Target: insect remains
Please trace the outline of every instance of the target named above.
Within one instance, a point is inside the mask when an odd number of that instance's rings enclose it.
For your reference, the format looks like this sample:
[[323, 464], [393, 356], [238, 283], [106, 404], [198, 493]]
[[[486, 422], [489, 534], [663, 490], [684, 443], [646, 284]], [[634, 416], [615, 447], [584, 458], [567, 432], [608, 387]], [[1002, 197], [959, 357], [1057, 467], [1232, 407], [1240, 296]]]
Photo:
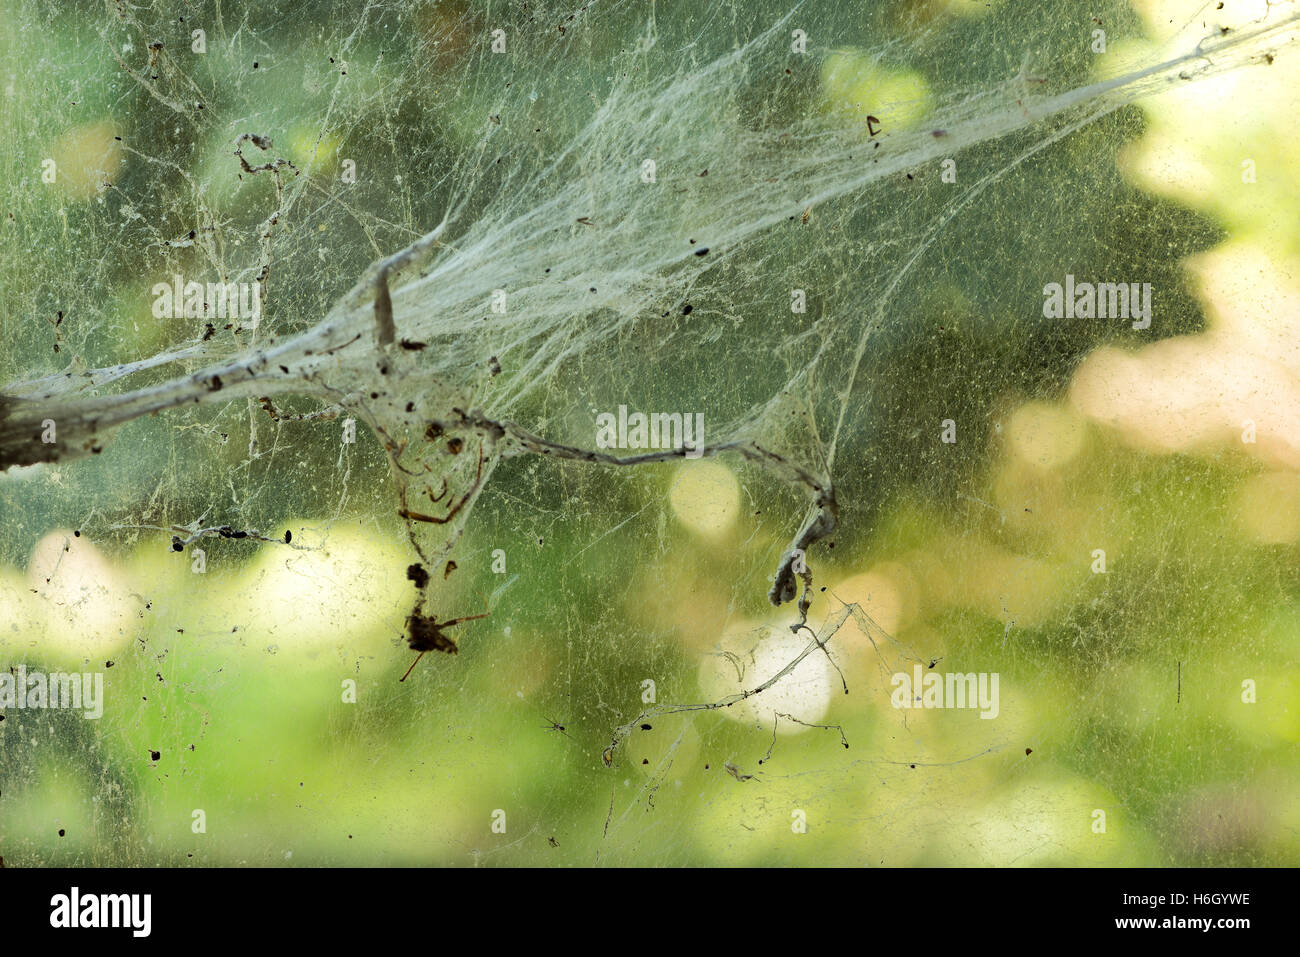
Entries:
[[432, 650], [441, 651], [451, 654], [458, 654], [458, 646], [456, 641], [442, 632], [446, 629], [467, 622], [488, 617], [488, 612], [476, 615], [460, 617], [441, 622], [434, 615], [411, 614], [407, 620], [410, 648], [420, 653], [400, 680], [404, 682], [424, 654]]
[[738, 767], [729, 761], [724, 763], [724, 768], [726, 772], [738, 781], [742, 782], [754, 779], [754, 775], [745, 773]]

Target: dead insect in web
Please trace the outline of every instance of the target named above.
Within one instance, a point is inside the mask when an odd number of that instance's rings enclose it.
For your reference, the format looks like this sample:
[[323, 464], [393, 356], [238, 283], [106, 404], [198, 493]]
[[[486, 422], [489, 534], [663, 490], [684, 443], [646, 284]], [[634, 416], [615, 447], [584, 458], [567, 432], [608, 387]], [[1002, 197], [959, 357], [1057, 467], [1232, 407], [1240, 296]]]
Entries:
[[441, 622], [437, 621], [436, 616], [415, 614], [408, 617], [409, 647], [419, 652], [415, 660], [400, 680], [404, 682], [424, 654], [432, 650], [441, 651], [451, 654], [458, 654], [458, 646], [452, 638], [444, 634], [444, 630], [463, 623], [488, 617], [488, 612], [477, 615], [455, 618]]
[[[403, 505], [398, 511], [398, 515], [406, 520], [438, 524], [445, 524], [453, 519], [478, 491], [483, 481], [482, 469], [484, 461], [484, 455], [481, 447], [478, 456], [477, 470], [474, 482], [463, 497], [450, 506], [446, 515], [441, 518], [412, 510]], [[445, 476], [442, 481], [441, 492], [435, 497], [429, 489], [427, 493], [430, 501], [437, 504], [450, 493]], [[457, 437], [448, 440], [448, 450], [453, 454], [459, 454], [463, 449], [464, 441]], [[438, 434], [442, 434], [441, 426], [431, 423], [425, 435], [432, 435], [436, 425]], [[401, 496], [405, 504], [405, 491]]]
[[753, 779], [754, 775], [741, 772], [737, 766], [728, 761], [724, 763], [724, 769], [734, 778], [738, 781], [742, 782]]
[[407, 579], [412, 581], [418, 589], [422, 589], [429, 583], [429, 574], [420, 563], [415, 563], [408, 566], [406, 573]]
[[441, 622], [435, 616], [413, 615], [408, 618], [410, 633], [409, 648], [423, 652], [434, 650], [457, 653], [458, 647], [455, 641], [442, 632], [446, 629], [470, 621], [482, 619], [488, 617], [488, 612], [476, 615], [460, 617]]

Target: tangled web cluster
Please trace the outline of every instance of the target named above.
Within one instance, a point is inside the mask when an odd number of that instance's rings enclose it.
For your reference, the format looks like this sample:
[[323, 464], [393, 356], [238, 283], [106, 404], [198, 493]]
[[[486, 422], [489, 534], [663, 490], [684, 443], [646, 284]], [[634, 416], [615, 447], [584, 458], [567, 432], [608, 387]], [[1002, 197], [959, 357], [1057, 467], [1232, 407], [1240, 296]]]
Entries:
[[[1045, 22], [928, 85], [879, 82], [891, 64], [933, 68], [962, 36], [949, 22], [914, 20], [904, 47], [890, 18], [811, 2], [781, 12], [725, 6], [668, 23], [638, 5], [593, 3], [577, 6], [367, 5], [328, 50], [310, 39], [262, 68], [241, 37], [211, 47], [217, 70], [203, 80], [169, 37], [185, 30], [156, 10], [110, 3], [101, 38], [120, 65], [120, 82], [148, 118], [117, 141], [174, 189], [104, 182], [153, 253], [192, 278], [256, 282], [267, 310], [258, 324], [195, 324], [156, 354], [88, 369], [95, 343], [86, 336], [70, 367], [7, 384], [0, 399], [0, 461], [6, 468], [98, 451], [116, 425], [163, 410], [248, 399], [274, 415], [281, 397], [304, 396], [369, 424], [388, 452], [399, 510], [421, 564], [432, 567], [446, 557], [501, 459], [526, 453], [616, 466], [684, 456], [686, 448], [626, 456], [593, 449], [591, 408], [693, 409], [708, 422], [703, 454], [738, 453], [805, 493], [809, 507], [771, 584], [773, 604], [794, 598], [805, 552], [837, 527], [836, 454], [852, 436], [868, 358], [879, 336], [916, 307], [925, 254], [947, 226], [1026, 159], [1142, 96], [1271, 57], [1296, 38], [1300, 17], [1291, 5], [1271, 5], [1260, 19], [1230, 31], [1198, 16], [1165, 58], [1092, 79], [1071, 63], [1042, 62], [1063, 44], [1086, 51], [1087, 23]], [[297, 160], [283, 152], [285, 123], [270, 88], [255, 89], [250, 68], [268, 75], [301, 69], [324, 109]], [[156, 146], [164, 126], [227, 157], [220, 177], [185, 172], [181, 150]], [[344, 137], [361, 173], [343, 186], [319, 172], [332, 143]], [[338, 254], [320, 247], [313, 232], [339, 216], [368, 238]], [[257, 243], [229, 244], [230, 237], [259, 203]], [[249, 25], [265, 45], [276, 39], [276, 22]], [[366, 245], [385, 253], [364, 270], [355, 258]], [[419, 643], [423, 589], [411, 619], [413, 646]], [[962, 164], [955, 182], [938, 176], [945, 159]], [[805, 313], [789, 308], [798, 293], [812, 301]], [[571, 394], [573, 408], [556, 411], [556, 394]], [[13, 335], [14, 352], [33, 343]]]

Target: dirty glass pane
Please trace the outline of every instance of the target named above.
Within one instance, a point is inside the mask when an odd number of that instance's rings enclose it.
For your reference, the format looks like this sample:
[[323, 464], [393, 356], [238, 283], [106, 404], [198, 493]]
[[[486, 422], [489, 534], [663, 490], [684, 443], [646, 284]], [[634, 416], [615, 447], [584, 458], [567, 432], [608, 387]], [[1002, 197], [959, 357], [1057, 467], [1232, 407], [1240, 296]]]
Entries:
[[0, 766], [0, 855], [7, 864], [496, 864], [1277, 865], [1300, 861], [1300, 226], [1293, 183], [1300, 154], [1300, 10], [1279, 0], [950, 0], [496, 3], [479, 0], [71, 3], [0, 0]]

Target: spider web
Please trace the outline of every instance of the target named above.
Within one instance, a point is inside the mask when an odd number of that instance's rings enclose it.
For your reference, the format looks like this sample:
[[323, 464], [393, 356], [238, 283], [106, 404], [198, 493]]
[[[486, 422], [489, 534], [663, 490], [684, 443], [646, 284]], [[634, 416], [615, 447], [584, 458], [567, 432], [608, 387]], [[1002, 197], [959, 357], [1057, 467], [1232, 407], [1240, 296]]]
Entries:
[[[1175, 821], [1154, 810], [1196, 772], [1167, 766], [1159, 787], [1130, 779], [1183, 731], [1164, 728], [1130, 747], [1069, 732], [1037, 695], [1116, 682], [1142, 650], [1193, 655], [1173, 614], [1141, 611], [1141, 588], [1103, 590], [1047, 541], [1020, 530], [984, 487], [1008, 397], [1055, 398], [1092, 349], [1195, 332], [1203, 319], [1179, 264], [1217, 238], [1213, 225], [1125, 183], [1116, 156], [1143, 131], [1138, 101], [1291, 57], [1300, 19], [1293, 4], [1176, 5], [1182, 29], [1127, 55], [1145, 28], [1127, 5], [927, 3], [833, 4], [276, 3], [233, 14], [214, 4], [6, 5], [6, 61], [43, 65], [8, 77], [4, 287], [0, 295], [0, 461], [12, 656], [103, 670], [115, 704], [92, 732], [78, 715], [12, 712], [0, 730], [21, 809], [0, 830], [12, 853], [46, 861], [661, 863], [1147, 861]], [[1044, 320], [1042, 286], [1071, 273], [1129, 278], [1136, 268], [1161, 294], [1156, 328]], [[903, 712], [889, 704], [890, 677], [947, 661], [958, 671], [1005, 674], [1003, 718]], [[597, 416], [620, 409], [704, 416], [702, 453], [596, 448]], [[257, 319], [150, 315], [151, 288], [173, 278], [254, 286], [265, 309]], [[871, 603], [900, 580], [922, 593], [975, 591], [976, 568], [999, 578], [997, 609], [954, 600], [900, 630]], [[1152, 819], [1101, 847], [1071, 836], [1095, 807]], [[859, 585], [869, 556], [908, 556], [905, 573]], [[1175, 482], [1123, 458], [1106, 465], [1108, 481]], [[404, 683], [412, 638], [485, 612], [447, 629]], [[1061, 738], [1055, 773], [1037, 771], [1028, 740]], [[1146, 554], [1161, 575], [1174, 575], [1184, 552], [1158, 541]], [[77, 840], [51, 844], [48, 822], [58, 815], [82, 823]], [[1186, 612], [1214, 630], [1234, 628], [1208, 600]], [[1033, 602], [1045, 579], [1060, 580], [1051, 616]], [[1225, 772], [1231, 787], [1263, 771], [1263, 758]], [[210, 834], [191, 830], [193, 809], [215, 809]], [[989, 808], [1007, 799], [1023, 823], [1011, 828]], [[1262, 586], [1249, 555], [1225, 562]], [[39, 181], [48, 155], [63, 179]], [[1117, 49], [1090, 50], [1100, 28]], [[961, 439], [934, 441], [948, 419]], [[1266, 660], [1270, 639], [1243, 645]]]

